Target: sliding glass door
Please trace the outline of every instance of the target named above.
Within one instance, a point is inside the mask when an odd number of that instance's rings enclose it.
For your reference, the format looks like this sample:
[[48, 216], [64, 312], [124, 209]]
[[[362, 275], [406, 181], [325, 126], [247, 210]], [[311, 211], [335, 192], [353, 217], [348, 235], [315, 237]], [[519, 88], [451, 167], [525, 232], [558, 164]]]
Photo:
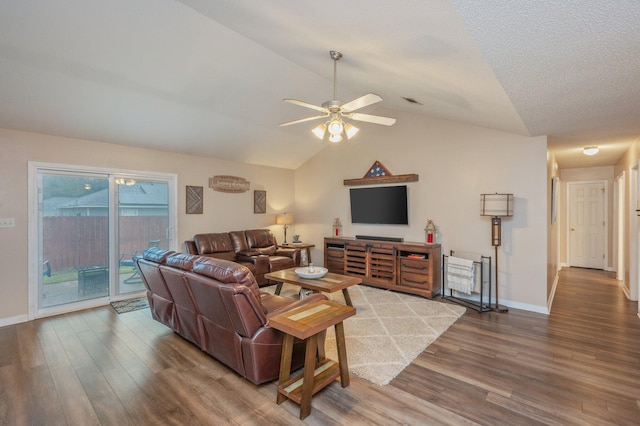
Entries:
[[30, 167], [33, 178], [32, 198], [36, 207], [29, 224], [38, 230], [30, 234], [30, 253], [37, 253], [37, 264], [32, 263], [31, 275], [38, 279], [31, 279], [30, 302], [30, 316], [35, 317], [108, 303], [110, 301], [144, 294], [144, 286], [135, 264], [136, 257], [149, 247], [173, 248], [172, 237], [176, 221], [175, 176], [138, 173], [123, 173], [101, 169], [85, 169], [79, 170], [62, 166], [52, 167], [37, 164]]
[[117, 216], [118, 266], [117, 294], [126, 294], [139, 292], [145, 289], [135, 264], [136, 257], [141, 256], [144, 250], [150, 247], [158, 247], [167, 249], [169, 245], [169, 186], [166, 182], [150, 180], [135, 179], [131, 177], [116, 177], [114, 180], [117, 192]]
[[109, 295], [109, 178], [103, 176], [87, 174], [77, 174], [58, 171], [43, 171], [38, 175], [39, 191], [41, 197], [38, 221], [40, 225], [40, 263], [42, 267], [38, 296], [38, 307], [42, 309], [93, 298], [105, 297]]

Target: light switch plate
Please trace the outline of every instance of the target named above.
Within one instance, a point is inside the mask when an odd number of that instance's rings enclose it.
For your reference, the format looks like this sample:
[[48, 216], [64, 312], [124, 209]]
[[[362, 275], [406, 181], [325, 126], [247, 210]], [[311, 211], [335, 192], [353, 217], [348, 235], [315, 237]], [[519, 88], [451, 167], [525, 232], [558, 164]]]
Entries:
[[0, 228], [10, 228], [15, 227], [15, 218], [0, 218]]

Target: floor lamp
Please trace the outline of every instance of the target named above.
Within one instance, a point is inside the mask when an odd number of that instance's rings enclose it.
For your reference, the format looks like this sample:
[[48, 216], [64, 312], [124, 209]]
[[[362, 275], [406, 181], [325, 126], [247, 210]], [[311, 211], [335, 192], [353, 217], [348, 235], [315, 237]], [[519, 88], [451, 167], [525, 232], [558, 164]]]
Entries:
[[287, 229], [289, 225], [293, 224], [294, 219], [292, 214], [285, 213], [281, 213], [283, 214], [278, 214], [276, 217], [276, 224], [281, 225], [283, 225], [284, 231], [284, 240], [283, 245], [289, 244], [287, 242]]
[[513, 217], [513, 212], [514, 198], [513, 194], [481, 194], [481, 216], [491, 216], [491, 240], [495, 250], [495, 286], [496, 302], [493, 308], [494, 312], [508, 313], [508, 308], [499, 304], [499, 286], [498, 279], [499, 275], [498, 266], [498, 247], [501, 246], [501, 217]]

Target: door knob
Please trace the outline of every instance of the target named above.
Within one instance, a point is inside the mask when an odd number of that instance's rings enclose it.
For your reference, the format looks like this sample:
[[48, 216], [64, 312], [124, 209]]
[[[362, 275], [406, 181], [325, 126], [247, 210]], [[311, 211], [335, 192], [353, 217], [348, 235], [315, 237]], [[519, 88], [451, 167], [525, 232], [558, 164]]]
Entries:
[[571, 231], [575, 231], [575, 228], [570, 228]]

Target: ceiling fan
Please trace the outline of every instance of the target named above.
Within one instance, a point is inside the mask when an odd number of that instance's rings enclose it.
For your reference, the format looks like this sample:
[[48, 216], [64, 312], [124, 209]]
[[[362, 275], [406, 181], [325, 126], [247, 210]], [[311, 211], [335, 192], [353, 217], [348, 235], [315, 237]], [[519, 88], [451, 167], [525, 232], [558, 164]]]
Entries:
[[323, 114], [315, 116], [278, 124], [281, 126], [286, 126], [314, 120], [326, 118], [326, 122], [315, 127], [312, 131], [319, 139], [323, 139], [328, 130], [328, 140], [332, 142], [340, 142], [343, 138], [343, 133], [349, 140], [360, 130], [349, 123], [345, 123], [344, 118], [354, 120], [389, 126], [393, 125], [397, 119], [386, 117], [354, 112], [355, 111], [383, 100], [379, 95], [370, 93], [346, 103], [342, 101], [337, 100], [337, 61], [343, 57], [342, 53], [335, 51], [330, 51], [330, 56], [334, 63], [334, 93], [333, 100], [325, 102], [320, 106], [294, 99], [285, 99], [283, 101], [321, 112]]

